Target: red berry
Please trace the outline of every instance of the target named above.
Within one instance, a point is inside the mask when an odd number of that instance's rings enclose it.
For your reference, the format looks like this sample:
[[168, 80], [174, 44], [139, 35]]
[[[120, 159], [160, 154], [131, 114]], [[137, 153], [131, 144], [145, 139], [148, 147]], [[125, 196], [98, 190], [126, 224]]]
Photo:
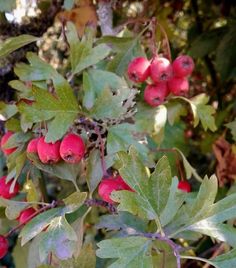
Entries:
[[172, 68], [171, 64], [168, 59], [161, 57], [156, 57], [152, 62], [150, 66], [150, 75], [152, 79], [155, 83], [164, 82], [170, 80], [172, 76]]
[[150, 63], [147, 58], [141, 57], [137, 57], [130, 62], [128, 66], [128, 75], [129, 79], [135, 82], [143, 82], [148, 78], [149, 74], [149, 69]]
[[110, 197], [111, 193], [114, 191], [124, 190], [133, 191], [123, 180], [120, 176], [115, 177], [117, 178], [110, 177], [107, 179], [103, 179], [99, 185], [98, 190], [98, 192], [101, 198], [105, 201], [109, 203], [114, 203], [114, 202]]
[[35, 214], [36, 210], [34, 208], [30, 207], [31, 208], [28, 208], [22, 211], [19, 216], [18, 219], [19, 223], [21, 224], [25, 224], [31, 220], [33, 218], [32, 215]]
[[181, 95], [185, 95], [189, 90], [189, 83], [187, 79], [183, 77], [184, 78], [175, 77], [168, 81], [168, 87], [171, 92], [175, 95], [177, 96]]
[[12, 148], [4, 149], [3, 147], [7, 142], [8, 140], [14, 133], [10, 131], [6, 132], [3, 136], [1, 140], [1, 148], [3, 152], [5, 155], [9, 155], [14, 152], [17, 148], [16, 147]]
[[168, 88], [166, 83], [162, 82], [155, 85], [149, 85], [145, 88], [144, 93], [144, 100], [151, 106], [155, 107], [163, 103], [165, 99], [169, 93]]
[[85, 145], [83, 139], [78, 135], [71, 133], [69, 134], [67, 134], [63, 139], [60, 146], [60, 155], [62, 159], [66, 162], [74, 164], [80, 162], [80, 161], [83, 157], [85, 153]]
[[191, 57], [187, 55], [181, 55], [174, 60], [172, 65], [173, 69], [174, 75], [178, 77], [183, 77], [187, 76], [191, 74], [194, 68], [194, 63]]
[[183, 191], [186, 192], [191, 192], [191, 185], [187, 182], [189, 181], [179, 181], [178, 185], [178, 189]]
[[44, 137], [39, 138], [39, 139], [37, 147], [39, 159], [40, 159], [42, 163], [48, 164], [52, 164], [56, 163], [61, 160], [59, 149], [60, 151], [60, 141], [56, 141], [55, 143], [49, 143], [45, 142], [45, 137]]
[[9, 245], [8, 242], [8, 241], [4, 236], [0, 235], [0, 259], [1, 259], [7, 254]]
[[13, 192], [10, 193], [10, 189], [12, 182], [12, 180], [6, 183], [6, 178], [8, 177], [4, 176], [0, 178], [0, 196], [1, 196], [6, 199], [10, 199], [16, 196], [18, 193], [20, 189], [20, 186], [18, 182], [16, 182], [14, 187]]
[[39, 152], [37, 151], [37, 147], [39, 139], [40, 138], [35, 138], [31, 140], [28, 144], [27, 149], [27, 153], [35, 153]]

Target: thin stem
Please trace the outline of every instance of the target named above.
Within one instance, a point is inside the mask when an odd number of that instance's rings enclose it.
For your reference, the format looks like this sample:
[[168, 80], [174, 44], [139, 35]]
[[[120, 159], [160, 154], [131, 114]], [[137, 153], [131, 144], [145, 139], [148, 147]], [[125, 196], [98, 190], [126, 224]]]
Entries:
[[181, 268], [181, 263], [180, 254], [179, 252], [181, 248], [181, 246], [177, 244], [170, 239], [166, 236], [164, 234], [164, 236], [159, 234], [149, 233], [138, 233], [133, 235], [141, 236], [152, 239], [153, 240], [159, 240], [165, 242], [171, 247], [176, 258], [177, 266], [177, 268]]
[[108, 173], [107, 172], [106, 164], [105, 159], [105, 145], [103, 140], [99, 129], [97, 125], [95, 125], [94, 129], [98, 137], [99, 142], [100, 146], [101, 163], [103, 173], [103, 177], [109, 177]]
[[180, 255], [180, 258], [183, 259], [189, 259], [201, 261], [207, 263], [211, 264], [209, 265], [214, 265], [210, 260], [199, 257], [193, 256], [186, 256]]
[[39, 185], [42, 196], [43, 201], [45, 202], [49, 202], [48, 193], [47, 195], [47, 190], [46, 186], [45, 179], [43, 176], [43, 174], [44, 173], [40, 172], [41, 177], [40, 175], [39, 180]]
[[93, 207], [91, 206], [98, 207], [103, 207], [109, 210], [109, 212], [113, 214], [117, 214], [117, 210], [116, 206], [115, 206], [112, 204], [102, 200], [96, 199], [88, 199], [83, 203], [89, 207]]
[[166, 32], [162, 25], [157, 21], [157, 25], [159, 26], [161, 31], [164, 36], [164, 39], [166, 43], [167, 48], [167, 52], [168, 56], [170, 62], [172, 62], [171, 52], [170, 47], [169, 40]]

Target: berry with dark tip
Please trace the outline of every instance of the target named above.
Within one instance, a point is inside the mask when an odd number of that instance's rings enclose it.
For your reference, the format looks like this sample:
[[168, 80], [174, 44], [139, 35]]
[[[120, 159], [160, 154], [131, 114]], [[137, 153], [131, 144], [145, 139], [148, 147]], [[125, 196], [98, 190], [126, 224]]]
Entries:
[[62, 159], [66, 162], [74, 164], [80, 162], [83, 157], [85, 153], [85, 145], [83, 140], [79, 135], [72, 133], [68, 133], [63, 139], [60, 145], [60, 155]]
[[172, 77], [173, 72], [172, 70], [172, 66], [168, 59], [167, 59], [163, 57], [158, 57], [154, 58], [150, 66], [150, 75], [153, 82], [157, 83], [169, 81]]
[[149, 85], [145, 88], [144, 93], [144, 99], [150, 106], [154, 107], [158, 106], [164, 102], [166, 97], [168, 96], [169, 92], [168, 88], [166, 83], [162, 82], [155, 85]]
[[147, 58], [141, 57], [137, 57], [130, 62], [128, 66], [128, 71], [127, 71], [129, 79], [134, 82], [139, 83], [139, 82], [143, 82], [148, 78], [149, 74], [149, 69], [150, 63]]
[[60, 161], [61, 157], [60, 156], [60, 141], [56, 141], [55, 143], [48, 143], [45, 141], [45, 137], [41, 137], [38, 142], [37, 149], [39, 158], [43, 164], [54, 164]]
[[186, 55], [181, 55], [174, 60], [172, 65], [174, 76], [180, 77], [184, 77], [189, 75], [193, 72], [194, 68], [194, 64], [193, 60], [190, 56]]

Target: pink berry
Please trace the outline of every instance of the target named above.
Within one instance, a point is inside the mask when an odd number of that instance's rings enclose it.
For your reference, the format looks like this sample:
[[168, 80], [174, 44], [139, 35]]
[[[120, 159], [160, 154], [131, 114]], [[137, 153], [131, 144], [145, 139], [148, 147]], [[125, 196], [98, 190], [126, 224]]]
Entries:
[[85, 153], [85, 145], [83, 140], [80, 136], [76, 134], [70, 133], [71, 134], [67, 134], [63, 139], [60, 146], [60, 155], [62, 159], [66, 162], [74, 164], [80, 162], [83, 157]]
[[19, 183], [17, 182], [16, 182], [14, 187], [13, 192], [10, 193], [10, 189], [12, 182], [12, 180], [6, 183], [6, 178], [8, 177], [4, 176], [0, 178], [0, 196], [1, 196], [6, 199], [10, 199], [14, 197], [18, 194], [20, 187]]
[[45, 141], [45, 137], [40, 137], [38, 143], [37, 148], [39, 159], [40, 159], [42, 163], [49, 164], [53, 164], [59, 162], [60, 160], [61, 159], [59, 149], [60, 151], [60, 141], [56, 141], [55, 143], [48, 143]]
[[32, 139], [28, 144], [27, 147], [27, 153], [37, 153], [38, 151], [37, 152], [37, 147], [39, 139], [40, 138], [36, 138]]
[[129, 79], [136, 83], [141, 82], [143, 82], [148, 78], [149, 74], [149, 69], [150, 63], [147, 58], [141, 57], [137, 57], [130, 62], [128, 66], [128, 75]]
[[172, 76], [172, 68], [171, 64], [168, 59], [161, 57], [156, 57], [152, 62], [150, 66], [150, 75], [152, 79], [155, 83], [164, 82], [170, 80]]
[[184, 78], [175, 77], [168, 81], [168, 87], [171, 92], [175, 95], [177, 96], [181, 95], [185, 95], [189, 90], [189, 83], [187, 79], [183, 77]]
[[173, 69], [174, 75], [178, 77], [184, 77], [190, 75], [193, 71], [194, 67], [194, 63], [192, 58], [190, 56], [186, 55], [181, 55], [174, 60], [172, 65]]
[[16, 147], [12, 148], [4, 149], [3, 147], [7, 142], [8, 140], [14, 133], [10, 131], [6, 132], [3, 136], [1, 140], [1, 148], [3, 152], [5, 155], [9, 155], [14, 152], [17, 148]]
[[9, 245], [8, 242], [8, 240], [2, 235], [0, 235], [0, 259], [1, 259], [7, 254]]
[[169, 93], [167, 85], [165, 82], [164, 82], [153, 85], [149, 85], [145, 88], [144, 93], [144, 100], [151, 106], [155, 107], [163, 103], [165, 99], [168, 95]]
[[18, 219], [19, 223], [21, 224], [25, 224], [30, 221], [33, 217], [32, 217], [36, 212], [37, 211], [33, 208], [32, 207], [28, 208], [22, 211], [19, 216]]
[[109, 203], [114, 203], [114, 202], [110, 197], [111, 193], [114, 191], [124, 190], [133, 191], [124, 181], [120, 176], [118, 176], [114, 178], [112, 176], [106, 179], [103, 179], [99, 185], [98, 190], [98, 192], [101, 198], [105, 201]]
[[183, 191], [186, 192], [191, 192], [191, 185], [187, 182], [189, 181], [179, 181], [178, 185], [178, 189]]

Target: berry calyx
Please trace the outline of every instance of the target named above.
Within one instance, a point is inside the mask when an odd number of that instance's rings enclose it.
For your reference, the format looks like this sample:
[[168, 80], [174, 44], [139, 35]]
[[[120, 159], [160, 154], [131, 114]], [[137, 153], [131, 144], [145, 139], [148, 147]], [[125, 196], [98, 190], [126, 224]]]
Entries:
[[188, 193], [189, 192], [191, 192], [191, 185], [187, 182], [189, 181], [179, 181], [178, 185], [178, 189]]
[[9, 245], [8, 240], [2, 235], [0, 235], [0, 259], [1, 259], [7, 254]]
[[83, 157], [85, 153], [85, 145], [83, 140], [79, 135], [72, 133], [68, 134], [63, 138], [63, 139], [60, 145], [60, 155], [62, 159], [66, 162], [74, 164], [80, 162]]
[[193, 71], [194, 67], [194, 63], [192, 58], [190, 56], [186, 55], [182, 55], [178, 57], [177, 57], [173, 62], [172, 66], [173, 70], [175, 76], [180, 77], [184, 77], [190, 75]]
[[157, 83], [169, 81], [172, 77], [172, 73], [173, 73], [171, 64], [168, 59], [167, 59], [163, 57], [158, 57], [154, 58], [150, 66], [150, 75], [153, 82]]
[[138, 57], [134, 59], [129, 63], [127, 72], [130, 80], [137, 83], [139, 82], [143, 82], [148, 78], [149, 74], [149, 69], [150, 63], [147, 58], [142, 57]]
[[125, 182], [122, 178], [121, 176], [113, 177], [112, 176], [106, 179], [103, 179], [99, 185], [98, 189], [98, 193], [103, 200], [109, 203], [113, 204], [114, 202], [110, 197], [110, 196], [113, 191], [117, 191], [124, 190], [133, 191]]
[[59, 162], [61, 158], [60, 155], [60, 141], [56, 141], [55, 143], [48, 143], [45, 141], [45, 137], [41, 137], [38, 142], [37, 149], [39, 158], [43, 164], [53, 164]]
[[155, 85], [149, 85], [145, 88], [144, 93], [144, 99], [150, 106], [155, 107], [163, 103], [166, 97], [168, 96], [169, 92], [168, 88], [166, 83], [162, 82]]
[[4, 176], [0, 178], [0, 196], [1, 196], [6, 199], [10, 199], [14, 197], [19, 193], [20, 187], [19, 183], [17, 182], [16, 182], [12, 192], [10, 192], [11, 184], [12, 184], [12, 180], [6, 183], [6, 178], [8, 177]]
[[7, 143], [7, 142], [9, 139], [14, 133], [10, 131], [6, 132], [3, 136], [1, 140], [1, 148], [3, 152], [5, 155], [9, 155], [14, 152], [17, 148], [16, 147], [12, 148], [8, 148], [6, 149], [2, 147]]
[[30, 207], [31, 208], [28, 208], [22, 211], [19, 216], [18, 219], [19, 223], [21, 224], [25, 224], [31, 220], [32, 219], [32, 215], [34, 215], [36, 211], [34, 208]]
[[168, 81], [168, 87], [171, 92], [175, 95], [177, 96], [184, 95], [189, 92], [189, 83], [187, 79], [183, 77], [182, 78], [176, 77], [175, 77]]
[[38, 153], [37, 147], [39, 139], [40, 138], [35, 138], [33, 139], [28, 143], [27, 148], [27, 153]]

